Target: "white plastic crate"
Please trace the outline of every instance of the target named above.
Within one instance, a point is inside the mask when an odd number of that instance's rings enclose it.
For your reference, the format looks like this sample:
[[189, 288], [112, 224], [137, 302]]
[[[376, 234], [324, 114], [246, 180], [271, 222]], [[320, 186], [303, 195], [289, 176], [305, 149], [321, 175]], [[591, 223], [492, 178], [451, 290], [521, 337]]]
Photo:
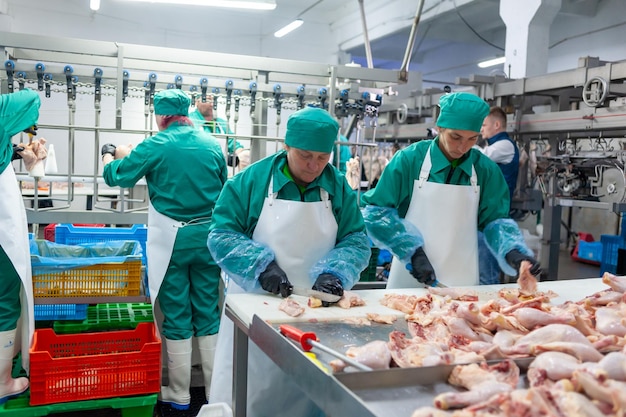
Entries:
[[213, 404], [206, 404], [201, 407], [196, 417], [233, 417], [232, 411], [229, 405], [225, 403], [215, 403]]

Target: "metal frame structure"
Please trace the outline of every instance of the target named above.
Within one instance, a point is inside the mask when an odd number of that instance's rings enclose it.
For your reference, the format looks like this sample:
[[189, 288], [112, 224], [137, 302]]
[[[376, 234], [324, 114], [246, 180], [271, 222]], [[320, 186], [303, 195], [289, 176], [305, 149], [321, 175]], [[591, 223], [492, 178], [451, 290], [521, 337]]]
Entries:
[[[280, 110], [284, 103], [299, 108], [310, 102], [326, 108], [334, 115], [337, 108], [345, 112], [340, 117], [347, 116], [346, 103], [362, 108], [369, 103], [364, 97], [376, 97], [373, 104], [380, 105], [385, 90], [403, 82], [400, 71], [395, 71], [219, 53], [86, 40], [0, 32], [0, 51], [4, 51], [6, 73], [0, 73], [0, 93], [13, 91], [16, 81], [20, 89], [28, 82], [36, 84], [38, 89], [49, 94], [51, 85], [57, 85], [66, 92], [70, 116], [68, 125], [41, 125], [42, 128], [68, 130], [69, 173], [56, 177], [68, 183], [68, 195], [62, 208], [39, 209], [37, 202], [40, 197], [35, 190], [33, 209], [26, 210], [29, 223], [72, 222], [118, 224], [145, 223], [147, 218], [145, 207], [129, 208], [134, 201], [132, 190], [128, 199], [120, 191], [118, 209], [108, 210], [98, 207], [92, 211], [68, 210], [74, 196], [72, 184], [78, 181], [93, 183], [97, 199], [97, 188], [102, 179], [97, 172], [99, 161], [99, 133], [109, 132], [150, 135], [154, 130], [147, 122], [144, 130], [129, 130], [122, 127], [124, 101], [129, 94], [145, 95], [146, 121], [153, 112], [152, 98], [157, 90], [168, 88], [182, 88], [193, 97], [217, 97], [227, 105], [227, 116], [233, 101], [237, 113], [240, 101], [248, 105], [255, 124], [251, 135], [240, 136], [251, 141], [251, 160], [255, 161], [265, 156], [261, 146], [263, 140], [281, 141], [267, 134], [267, 109], [273, 107], [277, 112], [277, 123], [280, 123]], [[94, 175], [88, 178], [77, 178], [73, 171], [75, 136], [76, 131], [93, 131], [95, 140]], [[80, 86], [94, 88], [97, 114], [95, 126], [78, 126], [74, 120], [76, 91]], [[98, 96], [105, 90], [115, 95], [115, 129], [100, 127]]]
[[[507, 130], [518, 143], [527, 149], [531, 142], [537, 140], [547, 141], [551, 146], [551, 157], [558, 158], [566, 154], [566, 142], [613, 138], [620, 142], [626, 137], [626, 61], [605, 62], [593, 57], [580, 58], [576, 69], [527, 78], [512, 80], [499, 75], [491, 76], [470, 76], [466, 78], [457, 78], [454, 89], [473, 92], [494, 105], [512, 110]], [[441, 96], [452, 90], [449, 85], [441, 89], [431, 89], [424, 91], [412, 91], [400, 98], [391, 97], [382, 104], [379, 110], [379, 123], [376, 141], [409, 142], [430, 138], [430, 130], [434, 128], [437, 112], [437, 104]], [[619, 213], [626, 211], [625, 200], [612, 203], [572, 199], [557, 195], [555, 182], [551, 181], [543, 193], [544, 223], [544, 244], [549, 250], [542, 252], [542, 265], [547, 266], [547, 279], [556, 279], [558, 275], [558, 260], [561, 241], [560, 235], [561, 227], [562, 207], [583, 207], [603, 209]], [[535, 211], [541, 210], [542, 202], [527, 188], [528, 193], [522, 195], [522, 207]], [[624, 152], [620, 149], [615, 149], [611, 152], [604, 152], [605, 156], [619, 159], [623, 164]], [[533, 110], [537, 106], [549, 109], [540, 113]], [[522, 190], [529, 184], [522, 183]]]

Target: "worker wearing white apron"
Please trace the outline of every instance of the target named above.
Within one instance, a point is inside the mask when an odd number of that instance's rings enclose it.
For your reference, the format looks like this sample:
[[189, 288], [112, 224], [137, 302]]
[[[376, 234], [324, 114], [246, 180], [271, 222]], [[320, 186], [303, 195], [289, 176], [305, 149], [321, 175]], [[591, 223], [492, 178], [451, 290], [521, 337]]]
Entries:
[[[225, 186], [215, 208], [208, 245], [214, 258], [229, 278], [228, 294], [242, 291], [290, 295], [292, 286], [301, 286], [339, 295], [352, 287], [368, 264], [371, 252], [355, 194], [341, 173], [328, 162], [338, 134], [338, 124], [324, 109], [306, 108], [292, 114], [288, 121], [285, 139], [285, 150], [255, 163], [231, 179]], [[284, 416], [306, 417], [323, 415], [322, 411], [252, 342], [249, 347], [247, 416], [251, 417]], [[210, 403], [225, 402], [232, 405], [232, 376], [233, 322], [223, 315], [219, 335], [215, 370], [209, 398]]]
[[191, 100], [178, 88], [157, 93], [154, 98], [154, 106], [159, 133], [142, 141], [131, 151], [129, 147], [105, 144], [102, 149], [104, 167], [103, 176], [108, 186], [133, 187], [140, 178], [146, 177], [150, 201], [148, 220], [147, 259], [150, 294], [154, 306], [157, 299], [164, 318], [161, 330], [167, 351], [169, 385], [162, 387], [159, 400], [177, 409], [188, 409], [190, 404], [192, 335], [198, 339], [205, 389], [208, 394], [213, 369], [214, 355], [219, 325], [219, 292], [220, 270], [211, 257], [206, 244], [213, 208], [227, 176], [225, 159], [218, 142], [209, 135], [196, 128], [187, 116]]
[[[0, 278], [2, 290], [0, 294], [0, 405], [11, 397], [25, 391], [29, 385], [27, 378], [12, 378], [13, 357], [21, 350], [23, 368], [29, 372], [29, 350], [34, 330], [34, 321], [32, 279], [26, 214], [21, 194], [11, 161], [18, 158], [18, 153], [10, 140], [14, 135], [36, 124], [39, 116], [40, 99], [38, 93], [28, 88], [14, 93], [0, 95]], [[21, 347], [17, 349], [17, 332], [18, 322], [20, 326]]]
[[509, 191], [501, 171], [497, 165], [474, 147], [483, 121], [489, 110], [488, 105], [477, 96], [469, 93], [451, 93], [440, 97], [440, 114], [436, 122], [440, 133], [435, 139], [417, 142], [396, 153], [385, 169], [377, 186], [362, 196], [362, 203], [366, 206], [363, 213], [369, 237], [380, 247], [389, 250], [394, 256], [390, 272], [387, 288], [407, 288], [440, 283], [447, 286], [467, 286], [479, 284], [477, 230], [483, 231], [488, 246], [504, 272], [512, 276], [516, 275], [522, 260], [532, 263], [531, 273], [540, 274], [540, 266], [525, 243], [517, 224], [509, 218]]

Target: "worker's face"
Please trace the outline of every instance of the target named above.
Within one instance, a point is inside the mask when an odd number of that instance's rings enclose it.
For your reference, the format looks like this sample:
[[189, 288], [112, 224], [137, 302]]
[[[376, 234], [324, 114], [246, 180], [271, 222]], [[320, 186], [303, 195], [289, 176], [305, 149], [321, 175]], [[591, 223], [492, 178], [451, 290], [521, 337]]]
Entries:
[[206, 97], [206, 102], [202, 102], [201, 98], [196, 100], [196, 107], [203, 116], [207, 121], [213, 120], [213, 99], [209, 97]]
[[455, 160], [460, 158], [472, 148], [476, 143], [478, 137], [478, 133], [473, 131], [463, 130], [446, 129], [441, 128], [439, 132], [439, 147], [449, 161]]
[[311, 183], [320, 175], [330, 159], [331, 153], [326, 153], [311, 151], [285, 146], [287, 153], [287, 157], [289, 169], [295, 181], [298, 185], [305, 186]]
[[480, 135], [485, 139], [489, 139], [496, 135], [501, 130], [500, 122], [495, 118], [491, 116], [487, 116], [484, 120], [481, 128]]

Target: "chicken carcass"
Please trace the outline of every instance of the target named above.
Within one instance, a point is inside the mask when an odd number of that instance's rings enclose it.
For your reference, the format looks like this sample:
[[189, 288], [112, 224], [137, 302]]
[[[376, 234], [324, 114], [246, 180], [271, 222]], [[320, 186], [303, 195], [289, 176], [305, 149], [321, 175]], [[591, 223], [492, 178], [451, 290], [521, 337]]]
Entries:
[[[391, 361], [391, 354], [387, 346], [387, 342], [383, 341], [373, 341], [361, 346], [354, 346], [347, 349], [345, 355], [364, 365], [368, 366], [373, 369], [389, 369]], [[334, 372], [342, 372], [344, 368], [349, 365], [339, 359], [330, 361], [330, 364]]]
[[487, 400], [491, 397], [496, 394], [513, 390], [518, 385], [520, 371], [516, 364], [510, 360], [506, 360], [493, 365], [488, 365], [484, 362], [479, 365], [477, 364], [461, 365], [454, 368], [448, 380], [450, 384], [468, 389], [466, 392], [450, 392], [437, 395], [434, 400], [435, 406], [440, 409], [461, 408]]
[[539, 354], [530, 364], [527, 372], [527, 376], [531, 387], [535, 387], [543, 385], [546, 380], [555, 381], [563, 379], [570, 379], [575, 371], [580, 367], [582, 362], [575, 357], [565, 353], [552, 351]]
[[521, 325], [530, 330], [551, 324], [559, 323], [562, 324], [572, 324], [576, 322], [575, 316], [572, 313], [566, 312], [559, 314], [555, 314], [534, 308], [523, 307], [516, 310], [513, 314], [514, 316]]
[[608, 272], [604, 272], [602, 279], [602, 282], [610, 287], [615, 291], [622, 293], [626, 293], [626, 276], [617, 276], [612, 274]]

